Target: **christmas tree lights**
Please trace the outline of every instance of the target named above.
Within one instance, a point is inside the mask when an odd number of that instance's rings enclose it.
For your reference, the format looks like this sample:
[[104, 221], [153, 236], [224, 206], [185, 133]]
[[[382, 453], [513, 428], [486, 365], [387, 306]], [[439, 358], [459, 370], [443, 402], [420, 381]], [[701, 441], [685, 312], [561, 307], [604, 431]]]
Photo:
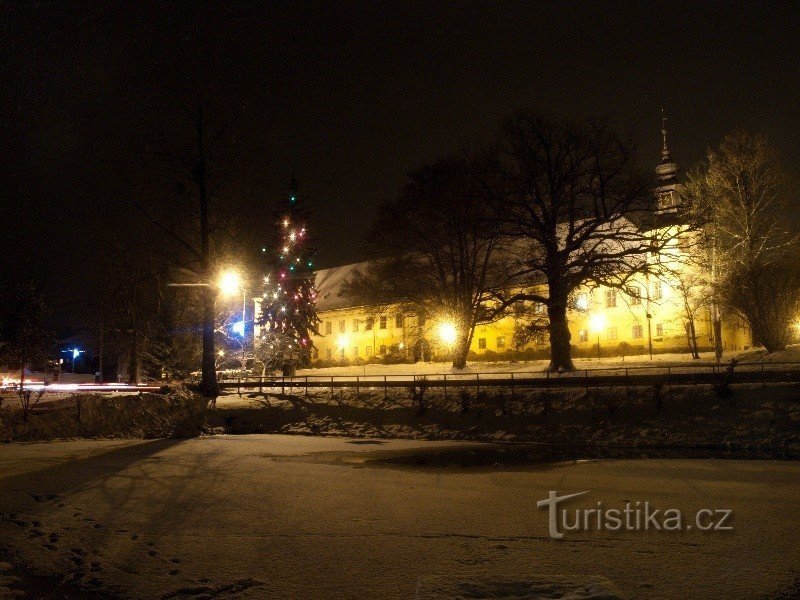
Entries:
[[263, 327], [263, 344], [274, 352], [272, 364], [283, 368], [284, 372], [292, 371], [295, 365], [307, 363], [313, 343], [311, 334], [318, 334], [318, 319], [315, 307], [317, 294], [314, 288], [314, 254], [307, 231], [308, 214], [303, 206], [296, 182], [293, 177], [289, 191], [289, 208], [280, 221], [280, 232], [281, 240], [274, 262], [270, 266], [270, 274], [265, 277], [262, 310], [260, 323]]

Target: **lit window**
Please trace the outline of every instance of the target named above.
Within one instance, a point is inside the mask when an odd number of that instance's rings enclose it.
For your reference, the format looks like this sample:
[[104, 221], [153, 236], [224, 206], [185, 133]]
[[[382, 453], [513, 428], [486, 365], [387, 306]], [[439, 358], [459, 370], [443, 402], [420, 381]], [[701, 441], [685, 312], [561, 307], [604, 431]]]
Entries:
[[504, 348], [506, 344], [506, 341], [504, 336], [498, 336], [496, 342], [496, 347], [499, 348]]
[[326, 348], [326, 359], [331, 359], [332, 357], [332, 351], [329, 347], [327, 350]]
[[656, 336], [659, 337], [663, 337], [664, 333], [664, 327], [662, 323], [658, 323], [660, 324], [656, 324]]
[[332, 323], [331, 321], [327, 321], [325, 325], [325, 333], [327, 334], [331, 334], [332, 332]]
[[579, 333], [579, 342], [587, 342], [588, 340], [588, 330], [584, 329], [580, 330], [579, 329], [578, 335]]
[[339, 331], [340, 333], [344, 333], [346, 329], [346, 324], [345, 320], [340, 320], [339, 323]]
[[615, 327], [609, 327], [607, 331], [607, 339], [612, 341], [617, 339], [617, 328]]
[[379, 320], [379, 328], [382, 329], [386, 329], [387, 327], [387, 317], [385, 316], [381, 316]]
[[381, 355], [385, 355], [387, 351], [387, 349], [386, 345], [381, 345], [380, 348], [380, 353]]
[[478, 348], [481, 349], [485, 349], [486, 347], [486, 338], [479, 338], [478, 341]]
[[652, 295], [653, 300], [658, 300], [662, 299], [663, 295], [663, 289], [662, 282], [656, 281], [653, 286], [653, 297]]
[[634, 339], [639, 339], [643, 337], [643, 329], [641, 324], [634, 324], [632, 327], [632, 333], [631, 337]]
[[609, 289], [605, 291], [606, 299], [606, 308], [616, 307], [616, 289]]
[[403, 328], [403, 315], [398, 313], [395, 317], [395, 328]]
[[358, 347], [356, 346], [357, 347], [353, 347], [353, 356], [358, 356]]
[[545, 304], [537, 302], [534, 306], [534, 310], [535, 314], [539, 314], [540, 315], [545, 313], [546, 312], [546, 308]]
[[637, 285], [633, 285], [628, 288], [628, 294], [630, 298], [630, 305], [641, 305], [641, 288]]
[[345, 350], [344, 348], [340, 348], [339, 351], [339, 356], [342, 358], [346, 357], [345, 356]]
[[358, 332], [359, 328], [359, 323], [358, 319], [354, 319], [353, 322], [353, 332]]
[[365, 330], [370, 331], [373, 329], [374, 325], [374, 318], [370, 317], [366, 319]]
[[373, 354], [373, 347], [371, 346], [366, 346], [366, 356], [371, 357]]

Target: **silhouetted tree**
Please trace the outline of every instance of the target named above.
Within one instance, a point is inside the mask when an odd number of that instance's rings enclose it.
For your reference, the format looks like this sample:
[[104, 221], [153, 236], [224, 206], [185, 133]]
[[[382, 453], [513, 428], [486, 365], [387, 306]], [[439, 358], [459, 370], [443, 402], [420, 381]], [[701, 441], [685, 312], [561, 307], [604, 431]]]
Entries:
[[[522, 301], [537, 302], [546, 306], [551, 350], [550, 370], [573, 370], [567, 312], [571, 295], [581, 286], [606, 286], [626, 291], [630, 278], [654, 270], [648, 254], [657, 254], [675, 240], [679, 230], [673, 227], [660, 227], [655, 218], [655, 209], [650, 182], [636, 169], [632, 145], [611, 132], [606, 126], [591, 122], [583, 123], [556, 122], [525, 114], [519, 114], [503, 122], [500, 144], [500, 176], [502, 181], [495, 215], [505, 235], [514, 240], [515, 256], [509, 260], [510, 273], [522, 287], [504, 292], [498, 299], [505, 304]], [[682, 214], [672, 215], [678, 223]]]
[[346, 288], [349, 294], [371, 306], [397, 303], [437, 322], [448, 322], [455, 326], [456, 337], [452, 355], [453, 368], [464, 368], [476, 324], [494, 320], [505, 308], [494, 300], [505, 282], [500, 262], [498, 227], [489, 217], [491, 177], [486, 156], [473, 159], [454, 157], [424, 166], [410, 173], [400, 196], [383, 204], [370, 236], [388, 257], [371, 263], [366, 269], [357, 272]]

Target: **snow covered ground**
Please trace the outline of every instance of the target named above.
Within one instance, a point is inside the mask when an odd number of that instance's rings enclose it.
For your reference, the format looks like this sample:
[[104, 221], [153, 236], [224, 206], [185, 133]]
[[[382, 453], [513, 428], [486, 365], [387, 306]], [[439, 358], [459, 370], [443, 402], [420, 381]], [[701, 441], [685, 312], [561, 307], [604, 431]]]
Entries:
[[[391, 462], [397, 454], [459, 448], [478, 452], [481, 446], [438, 442], [252, 435], [216, 436], [187, 440], [85, 441], [0, 445], [0, 542], [21, 562], [44, 573], [62, 575], [87, 587], [134, 598], [421, 598], [567, 598], [744, 599], [770, 597], [796, 579], [800, 558], [800, 463], [775, 461], [670, 460], [608, 461], [506, 468], [474, 468], [443, 464], [419, 469]], [[702, 508], [733, 510], [733, 532], [576, 532], [557, 542], [548, 537], [547, 514], [535, 506], [551, 489], [560, 493], [591, 492], [575, 507], [618, 506], [627, 501], [645, 501], [690, 512]]]
[[[354, 365], [339, 367], [317, 368], [302, 369], [297, 372], [298, 376], [376, 376], [436, 375], [466, 373], [540, 373], [545, 370], [548, 364], [547, 360], [511, 362], [507, 361], [487, 362], [469, 362], [465, 370], [453, 370], [449, 362], [420, 362], [412, 364], [396, 364], [390, 365], [376, 364]], [[573, 360], [576, 369], [616, 369], [620, 368], [682, 366], [690, 367], [716, 364], [713, 352], [701, 353], [701, 360], [692, 360], [688, 353], [676, 353], [654, 354], [651, 361], [649, 355], [638, 355], [621, 358], [577, 358]], [[800, 346], [792, 346], [783, 351], [768, 355], [762, 350], [754, 350], [743, 352], [726, 352], [722, 361], [727, 364], [733, 357], [742, 362], [800, 362]]]

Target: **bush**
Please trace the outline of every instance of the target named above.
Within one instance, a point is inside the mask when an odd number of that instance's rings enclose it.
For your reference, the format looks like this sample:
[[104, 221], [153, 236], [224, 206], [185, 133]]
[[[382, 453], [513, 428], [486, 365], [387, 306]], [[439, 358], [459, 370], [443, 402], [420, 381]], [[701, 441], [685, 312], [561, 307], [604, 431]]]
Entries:
[[138, 438], [193, 437], [202, 433], [206, 420], [207, 400], [183, 388], [170, 389], [166, 394], [147, 393], [111, 397], [98, 394], [76, 394], [62, 401], [40, 405], [30, 416], [28, 422], [23, 422], [21, 410], [9, 409], [0, 410], [0, 439], [7, 440], [29, 441], [81, 437], [127, 437]]

